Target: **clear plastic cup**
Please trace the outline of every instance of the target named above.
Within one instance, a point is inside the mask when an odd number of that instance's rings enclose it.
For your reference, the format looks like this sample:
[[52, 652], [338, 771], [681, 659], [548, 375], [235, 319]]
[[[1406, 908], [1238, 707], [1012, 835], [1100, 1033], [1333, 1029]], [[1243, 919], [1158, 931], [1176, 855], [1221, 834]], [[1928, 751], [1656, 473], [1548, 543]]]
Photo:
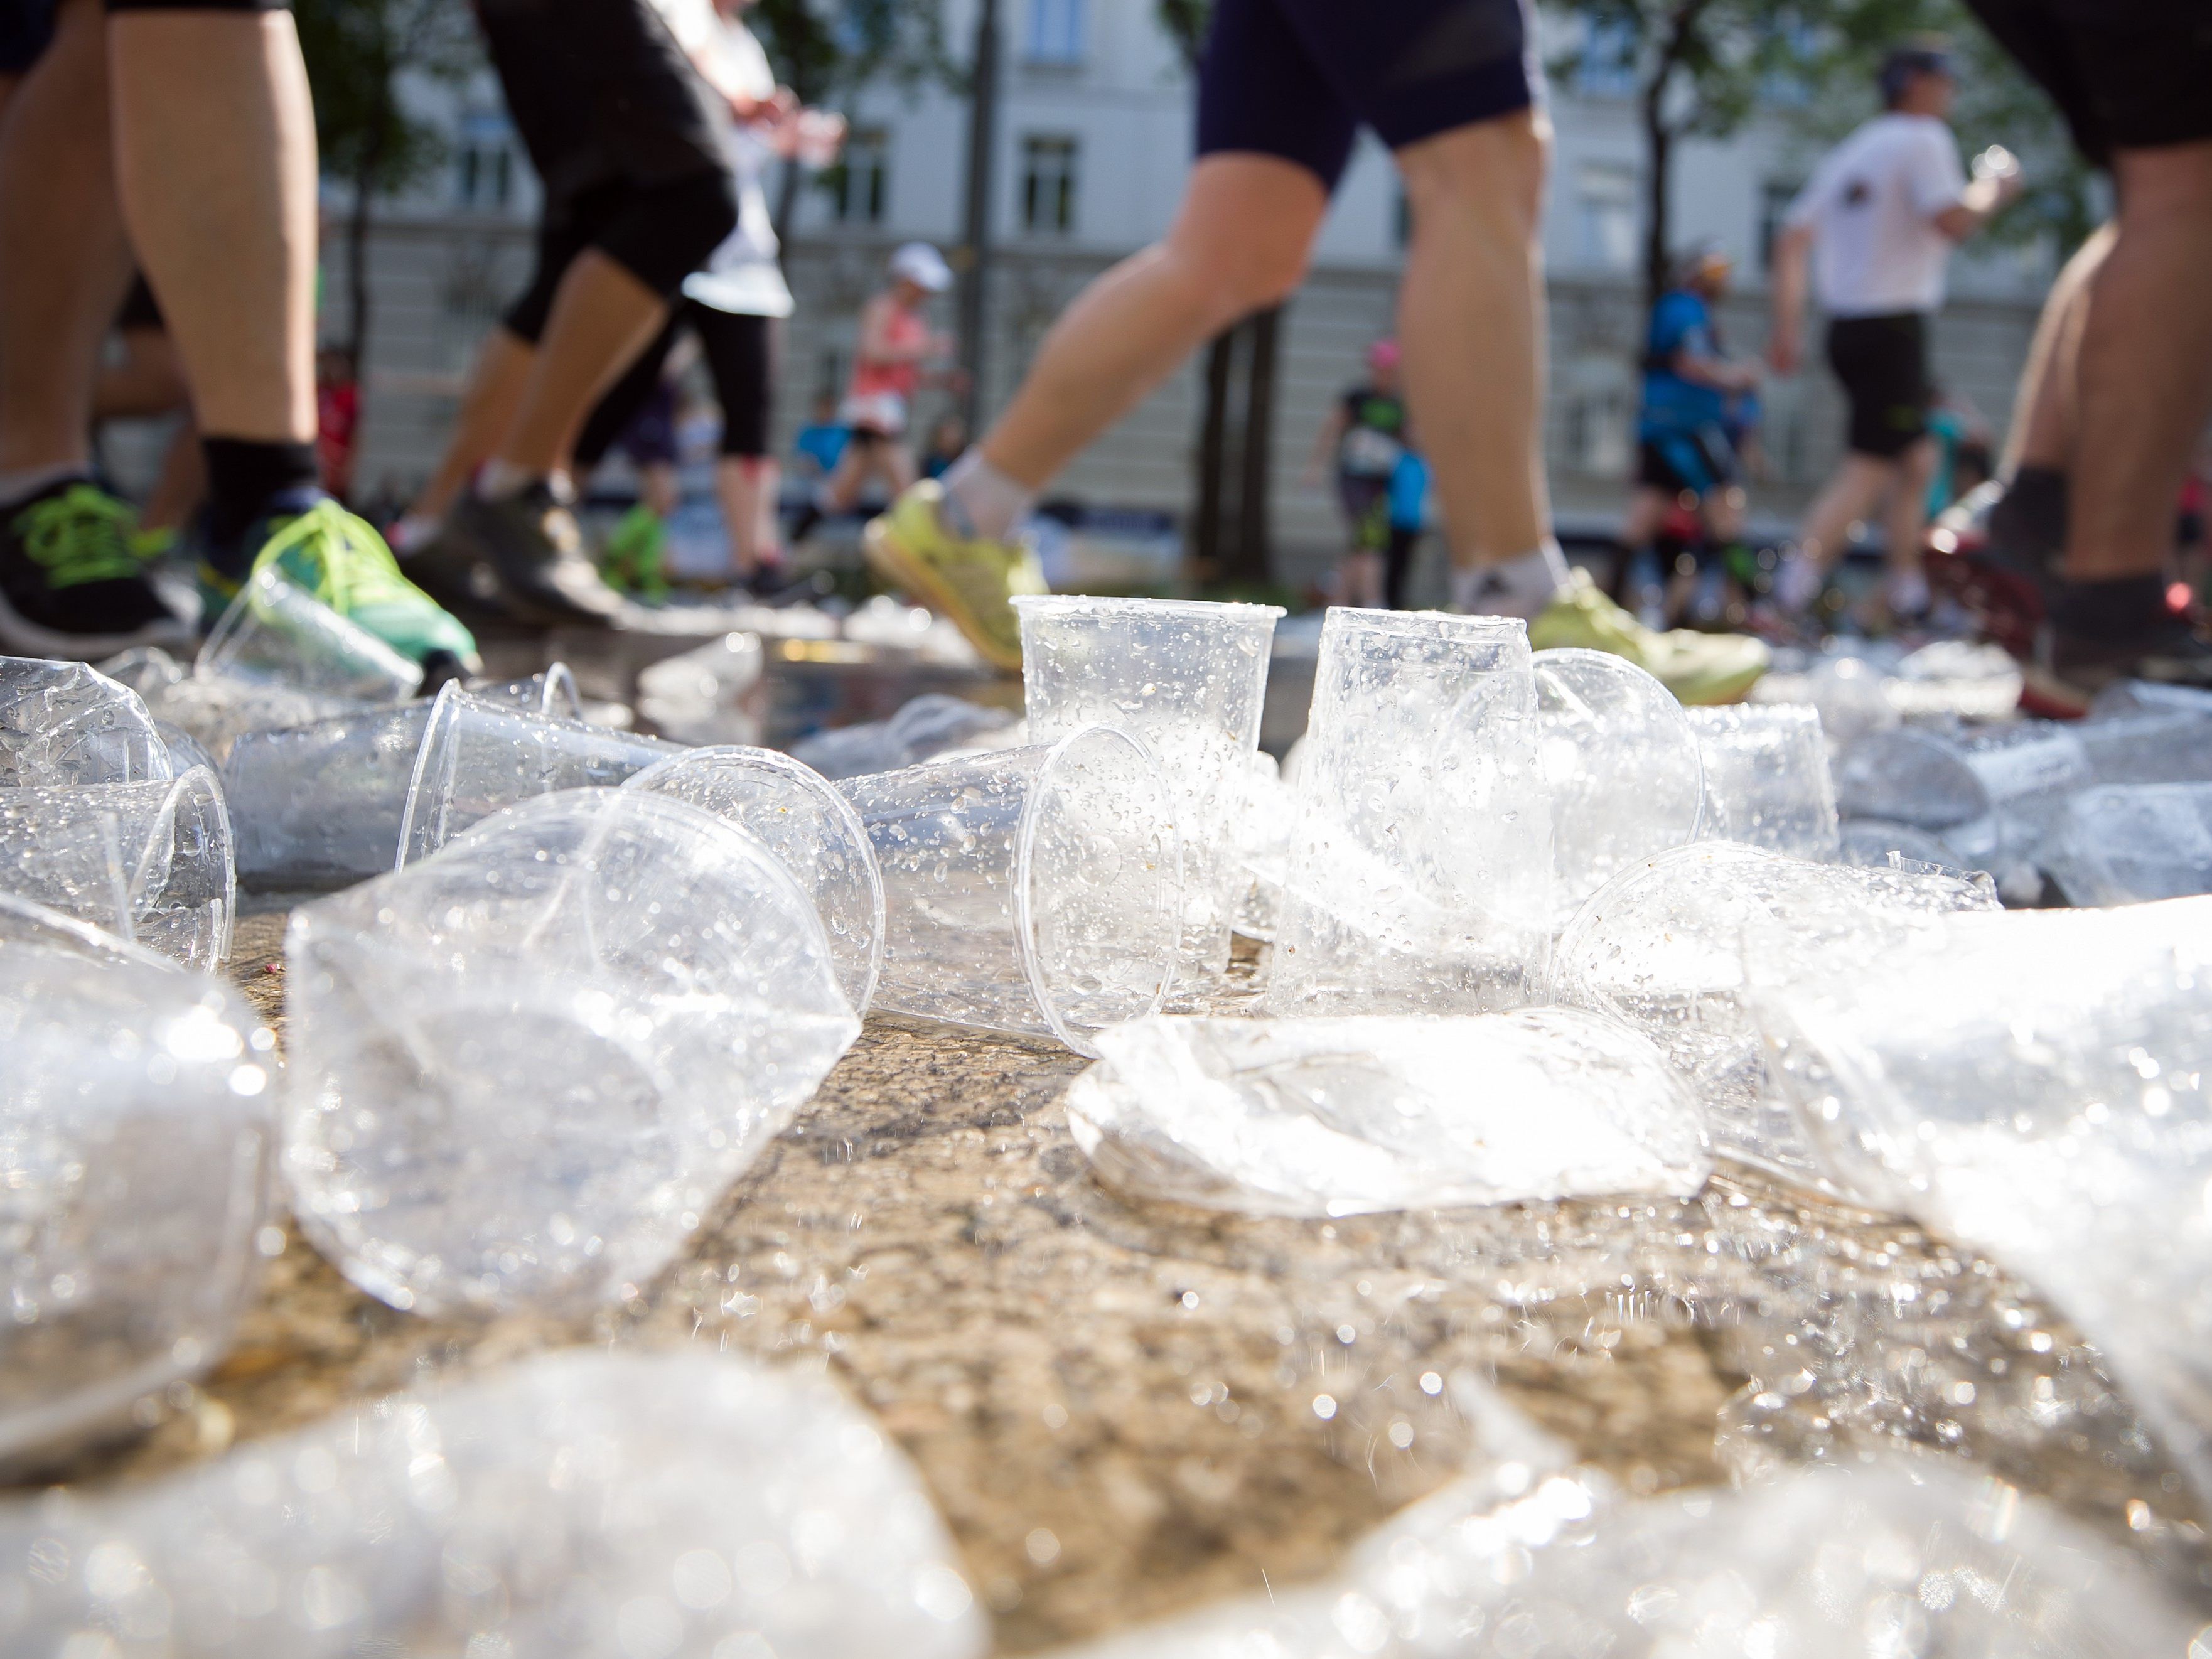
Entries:
[[290, 728], [374, 710], [380, 705], [315, 692], [272, 682], [258, 682], [227, 676], [194, 674], [149, 694], [149, 708], [160, 721], [184, 731], [219, 763], [224, 763], [238, 738], [252, 732]]
[[1094, 726], [1051, 744], [946, 761], [844, 781], [836, 787], [857, 809], [880, 866], [885, 901], [884, 952], [875, 1006], [937, 1021], [1051, 1039], [1094, 1057], [1098, 1030], [1158, 1011], [1172, 980], [1181, 930], [1182, 877], [1171, 795], [1159, 766], [1133, 738]]
[[405, 869], [295, 910], [287, 937], [289, 1068], [283, 1168], [301, 1224], [353, 1283], [395, 1306], [427, 1312], [570, 1309], [630, 1297], [674, 1256], [709, 1207], [805, 1103], [859, 1030], [812, 904], [762, 842], [698, 808], [649, 792], [586, 788], [523, 801]]
[[1555, 916], [1563, 924], [1584, 901], [1626, 865], [1694, 839], [1703, 806], [1703, 765], [1698, 738], [1681, 705], [1655, 677], [1616, 655], [1571, 647], [1537, 652], [1533, 658], [1541, 773], [1551, 802]]
[[1026, 713], [1031, 741], [1048, 744], [1085, 725], [1106, 725], [1129, 733], [1150, 750], [1169, 779], [1182, 848], [1185, 911], [1180, 973], [1187, 981], [1221, 974], [1228, 965], [1232, 920], [1247, 880], [1235, 851], [1236, 817], [1245, 799], [1246, 774], [1257, 745], [1274, 625], [1285, 612], [1270, 605], [1068, 596], [1018, 597]]
[[1698, 708], [1685, 711], [1698, 739], [1704, 764], [1705, 810], [1700, 832], [1710, 838], [1738, 842], [1799, 858], [1831, 861], [1839, 855], [1838, 808], [1820, 715], [1810, 705], [1783, 705]]
[[464, 683], [470, 694], [557, 719], [583, 720], [583, 704], [574, 672], [566, 663], [556, 660], [538, 673], [507, 681], [477, 679]]
[[2111, 906], [2212, 893], [2212, 784], [2174, 783], [2095, 787], [2069, 797], [2044, 846], [2040, 861], [2071, 904]]
[[865, 828], [850, 802], [818, 774], [786, 754], [755, 748], [724, 746], [694, 750], [664, 760], [633, 775], [623, 787], [682, 799], [749, 832], [769, 848], [812, 902], [828, 935], [840, 983], [856, 1013], [866, 1014], [883, 960], [885, 903], [882, 878]]
[[2165, 1432], [2203, 1498], [2212, 1494], [2212, 1221], [2204, 1197], [2212, 1172], [2212, 1023], [2205, 1012], [2212, 974], [2212, 898], [2193, 897], [2101, 910], [2055, 910], [1950, 916], [1904, 948], [1865, 955], [1823, 975], [1770, 978], [1755, 987], [1753, 1004], [1789, 1098], [1860, 1203], [1909, 1212], [2035, 1282], [2100, 1349], [2133, 1400]]
[[278, 568], [269, 565], [250, 577], [204, 641], [196, 662], [195, 675], [275, 684], [362, 703], [391, 703], [411, 698], [422, 684], [422, 669], [378, 638], [286, 578]]
[[435, 850], [469, 826], [501, 808], [529, 798], [579, 787], [614, 786], [662, 759], [684, 751], [681, 745], [644, 736], [536, 714], [447, 685], [437, 694], [408, 785], [398, 850], [397, 868]]
[[1311, 720], [1297, 774], [1298, 817], [1269, 970], [1268, 1011], [1279, 1016], [1349, 1012], [1468, 1013], [1500, 1011], [1528, 1003], [1542, 973], [1553, 912], [1549, 807], [1539, 768], [1535, 690], [1525, 624], [1508, 618], [1336, 609], [1328, 611], [1322, 633]]
[[754, 633], [734, 631], [694, 649], [645, 666], [637, 675], [638, 711], [654, 730], [676, 742], [702, 744], [750, 744], [760, 742], [764, 725], [764, 651], [761, 638]]
[[228, 958], [234, 914], [235, 879], [230, 823], [221, 787], [211, 772], [197, 767], [173, 781], [0, 791], [0, 888], [108, 930], [187, 967], [212, 971]]
[[0, 1253], [9, 1316], [0, 1322], [0, 1463], [64, 1452], [87, 1437], [129, 1427], [135, 1401], [204, 1372], [222, 1358], [253, 1280], [273, 1121], [268, 1034], [234, 992], [124, 940], [18, 898], [0, 895]]
[[2068, 796], [2095, 781], [2089, 757], [2076, 732], [2052, 722], [2021, 722], [2009, 726], [1956, 732], [1911, 728], [1874, 734], [1847, 749], [1834, 769], [1838, 801], [1846, 815], [1901, 821], [1935, 833], [1965, 861], [1990, 867], [2033, 857]]
[[1705, 842], [1669, 850], [1628, 869], [1594, 896], [1559, 937], [1551, 966], [1550, 1000], [1612, 1015], [1645, 1032], [1702, 1102], [1710, 1115], [1715, 1152], [1801, 1182], [1819, 1184], [1826, 1172], [1783, 1100], [1767, 1085], [1756, 1028], [1746, 1001], [1747, 941], [1757, 944], [1763, 959], [1778, 951], [1814, 969], [1824, 960], [1886, 944], [1924, 917], [1996, 905], [1986, 879], [1816, 863], [1735, 842]]
[[0, 787], [57, 786], [143, 781], [172, 776], [167, 754], [143, 700], [129, 688], [82, 663], [0, 656]]

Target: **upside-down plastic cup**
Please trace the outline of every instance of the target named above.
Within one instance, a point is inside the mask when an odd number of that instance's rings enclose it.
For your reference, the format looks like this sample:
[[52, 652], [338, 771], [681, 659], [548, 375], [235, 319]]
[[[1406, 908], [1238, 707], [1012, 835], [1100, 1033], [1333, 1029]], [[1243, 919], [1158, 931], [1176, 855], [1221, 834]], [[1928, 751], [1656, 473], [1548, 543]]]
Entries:
[[1704, 765], [1705, 806], [1701, 832], [1708, 838], [1739, 842], [1800, 858], [1832, 861], [1838, 856], [1838, 806], [1819, 713], [1810, 705], [1780, 704], [1692, 708], [1685, 711], [1698, 738]]
[[1903, 822], [1934, 832], [1965, 861], [1994, 867], [2032, 856], [2072, 793], [2097, 781], [2088, 753], [2075, 732], [2050, 722], [2021, 722], [2017, 725], [1956, 733], [1909, 727], [1871, 735], [1851, 746], [1838, 760], [1835, 775], [1838, 802], [1846, 814]]
[[0, 1147], [7, 1148], [0, 1199], [0, 1280], [5, 1283], [9, 1316], [0, 1322], [0, 1463], [20, 1463], [129, 1424], [132, 1403], [219, 1362], [252, 1286], [273, 1122], [268, 1054], [273, 1041], [232, 991], [112, 935], [15, 898], [0, 894]]
[[713, 1203], [807, 1099], [859, 1030], [812, 904], [762, 842], [696, 806], [641, 790], [582, 789], [530, 799], [483, 822], [429, 858], [295, 911], [287, 937], [289, 1083], [283, 1163], [295, 1213], [319, 1248], [357, 1285], [395, 1306], [428, 1312], [582, 1307], [631, 1295], [671, 1260]]
[[299, 586], [270, 565], [252, 574], [210, 633], [198, 657], [194, 674], [276, 684], [309, 692], [366, 703], [393, 703], [413, 696], [422, 682], [422, 670], [385, 642]]
[[1285, 612], [1271, 605], [1038, 595], [1015, 599], [1022, 635], [1026, 712], [1031, 741], [1048, 744], [1085, 725], [1103, 724], [1130, 733], [1151, 750], [1169, 780], [1182, 848], [1185, 912], [1180, 971], [1187, 980], [1220, 974], [1228, 964], [1231, 927], [1247, 879], [1236, 853], [1235, 819], [1246, 798], [1246, 775], [1257, 745], [1274, 625]]
[[173, 775], [167, 750], [144, 702], [135, 691], [82, 663], [0, 656], [0, 786], [53, 786], [143, 781]]
[[617, 786], [647, 767], [684, 750], [681, 745], [644, 736], [548, 716], [473, 695], [449, 684], [437, 694], [409, 781], [398, 852], [398, 866], [427, 854], [489, 814], [532, 797], [580, 787]]
[[234, 865], [229, 819], [220, 784], [204, 768], [195, 768], [173, 781], [0, 791], [0, 888], [117, 934], [185, 966], [211, 971], [228, 958], [234, 908]]
[[1539, 768], [1535, 690], [1525, 624], [1511, 618], [1334, 609], [1323, 622], [1311, 718], [1297, 783], [1298, 823], [1289, 854], [1267, 996], [1276, 1016], [1363, 1012], [1467, 1013], [1499, 1011], [1530, 1002], [1543, 968], [1553, 911], [1549, 806]]
[[829, 939], [840, 984], [856, 1012], [865, 1015], [872, 999], [883, 957], [885, 906], [882, 878], [865, 828], [850, 802], [821, 775], [786, 754], [757, 748], [722, 746], [698, 749], [663, 760], [631, 777], [624, 786], [689, 802], [749, 832], [766, 845], [812, 901]]
[[[433, 715], [434, 703], [419, 701], [394, 708], [364, 710], [304, 725], [244, 732], [234, 743], [222, 774], [237, 834], [239, 878], [251, 887], [299, 892], [343, 885], [394, 868], [414, 767]], [[480, 682], [469, 695], [528, 714], [568, 716], [579, 708], [573, 674], [556, 662], [543, 673], [506, 683]]]
[[1055, 1040], [1094, 1058], [1098, 1030], [1158, 1011], [1173, 977], [1182, 928], [1182, 885], [1172, 795], [1161, 769], [1138, 741], [1115, 729], [1091, 726], [1046, 745], [940, 762], [844, 781], [836, 786], [857, 810], [879, 864], [886, 905], [884, 958], [875, 1006], [942, 1022]]
[[1551, 805], [1556, 917], [1562, 923], [1594, 892], [1626, 865], [1694, 839], [1702, 807], [1704, 769], [1697, 735], [1680, 704], [1654, 676], [1617, 656], [1584, 648], [1538, 651], [1532, 659], [1536, 693], [1540, 762]]

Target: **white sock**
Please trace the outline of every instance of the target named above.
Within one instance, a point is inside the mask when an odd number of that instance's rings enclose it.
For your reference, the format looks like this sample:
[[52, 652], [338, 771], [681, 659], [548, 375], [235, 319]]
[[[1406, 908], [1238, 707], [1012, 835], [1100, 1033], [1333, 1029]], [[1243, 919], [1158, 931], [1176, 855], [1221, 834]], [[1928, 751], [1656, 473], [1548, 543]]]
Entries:
[[490, 501], [507, 500], [546, 476], [512, 463], [495, 459], [485, 462], [478, 472], [475, 490], [479, 497]]
[[409, 512], [395, 522], [386, 535], [387, 544], [396, 554], [404, 556], [417, 551], [435, 537], [441, 521], [438, 517]]
[[1032, 507], [1037, 493], [992, 465], [975, 447], [964, 452], [945, 473], [943, 482], [947, 526], [963, 539], [1005, 540]]
[[1548, 538], [1537, 549], [1495, 564], [1453, 570], [1450, 586], [1452, 608], [1463, 614], [1492, 614], [1530, 619], [1547, 606], [1554, 596], [1571, 584], [1571, 574], [1555, 539]]
[[1894, 571], [1887, 577], [1886, 599], [1893, 616], [1899, 617], [1917, 617], [1929, 611], [1932, 595], [1924, 574], [1917, 568]]
[[1822, 566], [1797, 550], [1787, 553], [1777, 572], [1771, 592], [1778, 605], [1784, 612], [1796, 613], [1806, 610], [1816, 599], [1826, 580]]
[[64, 463], [12, 471], [0, 471], [0, 505], [15, 506], [64, 480], [88, 478], [88, 469], [81, 464]]

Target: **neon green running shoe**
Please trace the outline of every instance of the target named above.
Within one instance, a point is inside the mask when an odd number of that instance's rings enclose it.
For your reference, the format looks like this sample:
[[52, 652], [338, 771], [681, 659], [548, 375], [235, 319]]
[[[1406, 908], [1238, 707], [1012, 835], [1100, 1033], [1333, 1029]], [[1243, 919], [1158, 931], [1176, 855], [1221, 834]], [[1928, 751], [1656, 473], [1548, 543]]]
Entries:
[[1529, 624], [1530, 646], [1536, 650], [1565, 647], [1593, 649], [1620, 656], [1653, 674], [1686, 706], [1719, 704], [1740, 701], [1768, 668], [1771, 657], [1765, 643], [1750, 636], [1707, 634], [1682, 629], [1662, 632], [1645, 626], [1601, 592], [1584, 571], [1576, 570], [1571, 581]]
[[949, 618], [985, 659], [1004, 672], [1019, 673], [1023, 663], [1018, 623], [1010, 601], [1017, 595], [1045, 593], [1048, 590], [1033, 550], [1024, 545], [981, 538], [961, 539], [945, 527], [940, 511], [944, 491], [939, 482], [927, 479], [907, 489], [888, 509], [866, 525], [862, 541], [868, 563], [880, 578]]
[[616, 524], [603, 547], [599, 562], [601, 573], [610, 586], [640, 599], [654, 601], [665, 599], [670, 591], [665, 574], [667, 534], [665, 520], [641, 501], [632, 506]]
[[[255, 573], [273, 564], [288, 579], [416, 663], [428, 665], [434, 658], [449, 658], [472, 672], [482, 667], [475, 640], [466, 627], [404, 577], [384, 539], [370, 524], [325, 497], [298, 514], [273, 515], [258, 527], [263, 540], [251, 568]], [[205, 617], [210, 622], [234, 599], [241, 583], [224, 577], [203, 560], [198, 572]]]

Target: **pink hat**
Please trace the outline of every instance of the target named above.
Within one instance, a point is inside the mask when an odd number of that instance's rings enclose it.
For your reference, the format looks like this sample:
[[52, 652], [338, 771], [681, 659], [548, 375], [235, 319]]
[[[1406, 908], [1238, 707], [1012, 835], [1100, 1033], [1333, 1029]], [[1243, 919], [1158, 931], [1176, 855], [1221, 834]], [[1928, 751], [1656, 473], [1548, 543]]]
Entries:
[[1395, 339], [1385, 338], [1374, 343], [1367, 352], [1366, 360], [1369, 366], [1377, 371], [1397, 368], [1401, 359], [1400, 347]]

